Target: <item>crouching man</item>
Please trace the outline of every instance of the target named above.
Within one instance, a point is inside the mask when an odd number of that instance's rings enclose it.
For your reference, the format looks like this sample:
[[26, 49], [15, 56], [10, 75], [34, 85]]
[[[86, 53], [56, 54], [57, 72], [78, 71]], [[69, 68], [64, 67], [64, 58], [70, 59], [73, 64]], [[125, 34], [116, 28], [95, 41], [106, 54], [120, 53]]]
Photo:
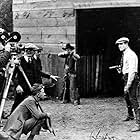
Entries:
[[[54, 133], [53, 129], [51, 127], [50, 118], [50, 114], [48, 113], [44, 113], [42, 112], [39, 104], [39, 100], [44, 98], [45, 97], [44, 88], [42, 85], [43, 84], [34, 84], [32, 90], [32, 95], [27, 97], [27, 98], [22, 101], [13, 112], [8, 119], [4, 127], [3, 126], [3, 131], [8, 135], [9, 139], [14, 140], [19, 140], [22, 134], [23, 134], [27, 135], [30, 131], [30, 134], [27, 140], [33, 140], [35, 135], [39, 135], [41, 128], [46, 129], [53, 133]], [[1, 135], [0, 135], [1, 137], [3, 136]]]

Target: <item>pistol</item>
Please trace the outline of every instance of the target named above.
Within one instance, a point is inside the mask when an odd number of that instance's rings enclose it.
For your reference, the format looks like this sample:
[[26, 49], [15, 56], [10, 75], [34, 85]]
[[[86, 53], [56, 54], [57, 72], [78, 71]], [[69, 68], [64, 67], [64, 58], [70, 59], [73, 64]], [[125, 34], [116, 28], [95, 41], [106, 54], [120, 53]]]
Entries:
[[122, 67], [120, 65], [116, 65], [114, 66], [110, 66], [109, 69], [118, 69]]

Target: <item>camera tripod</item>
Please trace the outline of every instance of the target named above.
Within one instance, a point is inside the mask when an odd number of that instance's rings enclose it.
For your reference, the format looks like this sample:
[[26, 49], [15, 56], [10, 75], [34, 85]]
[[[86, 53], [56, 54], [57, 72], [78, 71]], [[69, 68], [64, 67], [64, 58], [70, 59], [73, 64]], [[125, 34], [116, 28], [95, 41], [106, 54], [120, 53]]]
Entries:
[[21, 67], [20, 62], [16, 63], [14, 62], [16, 58], [13, 57], [8, 63], [6, 67], [5, 76], [6, 79], [4, 84], [4, 88], [2, 90], [2, 94], [3, 92], [2, 97], [2, 98], [0, 106], [0, 122], [1, 124], [1, 120], [4, 107], [5, 103], [8, 93], [10, 86], [11, 81], [13, 77], [14, 72], [16, 67], [18, 67], [19, 71], [21, 72], [25, 79], [25, 80], [27, 83], [31, 91], [31, 87], [32, 88], [30, 83], [25, 73], [24, 72], [23, 68]]

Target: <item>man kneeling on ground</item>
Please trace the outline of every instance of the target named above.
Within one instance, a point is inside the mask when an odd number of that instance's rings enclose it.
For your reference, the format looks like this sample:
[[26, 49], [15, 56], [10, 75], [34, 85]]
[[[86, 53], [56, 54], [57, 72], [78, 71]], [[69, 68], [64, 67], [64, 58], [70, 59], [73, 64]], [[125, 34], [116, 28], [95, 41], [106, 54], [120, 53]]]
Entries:
[[9, 136], [11, 140], [19, 140], [22, 134], [23, 134], [27, 135], [30, 131], [30, 134], [27, 140], [33, 140], [35, 135], [39, 135], [41, 128], [46, 129], [53, 133], [54, 132], [52, 128], [48, 124], [47, 122], [50, 118], [50, 114], [48, 113], [43, 113], [39, 108], [39, 100], [44, 98], [45, 97], [44, 88], [42, 84], [37, 84], [37, 83], [33, 85], [32, 91], [32, 95], [27, 97], [26, 99], [21, 102], [10, 116], [7, 121], [5, 127], [4, 125], [3, 131]]

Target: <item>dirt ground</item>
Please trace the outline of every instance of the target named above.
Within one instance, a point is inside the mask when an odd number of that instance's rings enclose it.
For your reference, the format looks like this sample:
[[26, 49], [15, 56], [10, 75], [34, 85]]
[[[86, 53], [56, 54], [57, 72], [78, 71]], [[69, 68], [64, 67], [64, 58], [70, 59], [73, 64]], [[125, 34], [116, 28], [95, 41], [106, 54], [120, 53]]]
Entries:
[[[130, 132], [130, 128], [131, 130], [135, 125], [135, 120], [127, 122], [123, 122], [122, 120], [126, 117], [127, 112], [124, 100], [122, 97], [117, 97], [113, 98], [103, 98], [81, 99], [81, 105], [75, 106], [71, 104], [62, 104], [57, 100], [49, 100], [41, 101], [41, 104], [44, 110], [51, 113], [52, 120], [52, 124], [56, 134], [56, 136], [54, 136], [48, 132], [45, 132], [41, 131], [40, 135], [35, 137], [35, 140], [140, 140], [140, 132]], [[6, 101], [6, 102], [4, 110], [10, 110], [13, 101], [10, 100]], [[26, 135], [22, 135], [21, 140], [26, 140], [27, 136]], [[5, 123], [5, 120], [2, 122]]]

